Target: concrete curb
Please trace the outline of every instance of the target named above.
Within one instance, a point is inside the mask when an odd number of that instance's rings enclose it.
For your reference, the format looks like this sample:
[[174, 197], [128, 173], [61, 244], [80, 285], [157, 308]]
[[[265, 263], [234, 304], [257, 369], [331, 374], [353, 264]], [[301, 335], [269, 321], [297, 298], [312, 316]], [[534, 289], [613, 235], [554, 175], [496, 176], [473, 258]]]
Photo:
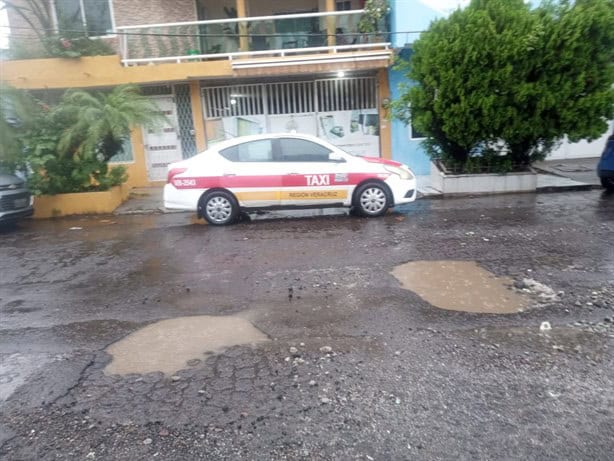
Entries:
[[589, 184], [580, 184], [576, 185], [554, 186], [547, 186], [537, 187], [535, 193], [554, 193], [558, 192], [581, 191], [587, 191], [595, 189], [599, 189], [602, 187], [598, 186]]

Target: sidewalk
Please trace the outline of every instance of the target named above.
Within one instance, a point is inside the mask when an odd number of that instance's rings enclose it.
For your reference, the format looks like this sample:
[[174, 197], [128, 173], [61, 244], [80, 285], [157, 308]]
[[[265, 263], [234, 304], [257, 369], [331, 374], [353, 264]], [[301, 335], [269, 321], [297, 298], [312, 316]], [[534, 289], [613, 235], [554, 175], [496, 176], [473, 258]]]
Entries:
[[135, 188], [131, 190], [128, 199], [114, 211], [114, 215], [152, 214], [153, 213], [165, 213], [170, 211], [164, 209], [163, 202], [163, 187], [150, 187], [148, 188]]
[[[533, 167], [538, 174], [536, 192], [559, 192], [579, 190], [589, 190], [595, 188], [601, 188], [600, 181], [596, 174], [596, 167], [599, 157], [591, 158], [559, 160], [549, 160], [535, 163]], [[416, 175], [419, 198], [427, 198], [442, 197], [441, 192], [431, 186], [431, 180], [430, 175]]]
[[532, 167], [539, 172], [564, 178], [583, 184], [593, 186], [600, 187], [600, 181], [596, 173], [596, 167], [600, 157], [594, 157], [590, 158], [573, 159], [557, 160], [547, 160], [540, 162], [536, 162]]

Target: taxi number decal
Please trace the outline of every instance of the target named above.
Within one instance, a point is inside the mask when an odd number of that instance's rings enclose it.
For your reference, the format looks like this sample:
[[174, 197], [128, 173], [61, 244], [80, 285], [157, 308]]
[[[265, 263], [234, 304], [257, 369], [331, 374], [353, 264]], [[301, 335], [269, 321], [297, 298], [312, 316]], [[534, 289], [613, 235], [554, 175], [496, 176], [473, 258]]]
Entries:
[[330, 179], [329, 175], [325, 174], [326, 175], [305, 175], [306, 180], [308, 186], [323, 186], [330, 185]]
[[174, 181], [173, 179], [173, 184], [178, 187], [187, 187], [196, 186], [196, 180], [194, 179], [175, 179]]

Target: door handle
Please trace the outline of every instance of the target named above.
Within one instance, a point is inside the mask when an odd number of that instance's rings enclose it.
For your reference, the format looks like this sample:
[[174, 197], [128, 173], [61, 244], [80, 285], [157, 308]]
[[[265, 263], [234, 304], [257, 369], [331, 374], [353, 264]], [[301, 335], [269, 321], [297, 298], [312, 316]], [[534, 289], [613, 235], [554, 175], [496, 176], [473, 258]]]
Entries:
[[231, 173], [227, 173], [222, 176], [228, 177], [235, 176], [237, 175], [232, 173]]
[[299, 175], [300, 173], [295, 172], [292, 172], [288, 173], [288, 175]]

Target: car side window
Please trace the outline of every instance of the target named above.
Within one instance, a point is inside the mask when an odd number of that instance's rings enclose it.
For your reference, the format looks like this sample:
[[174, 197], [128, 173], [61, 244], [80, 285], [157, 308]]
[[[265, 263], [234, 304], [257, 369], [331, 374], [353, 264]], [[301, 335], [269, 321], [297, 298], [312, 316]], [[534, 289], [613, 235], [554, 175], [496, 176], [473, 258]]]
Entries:
[[321, 145], [308, 140], [291, 138], [279, 138], [281, 157], [281, 161], [286, 162], [329, 162], [329, 156], [331, 150]]
[[258, 140], [244, 143], [224, 149], [218, 152], [229, 161], [238, 162], [269, 162], [273, 161], [273, 157], [272, 140]]

